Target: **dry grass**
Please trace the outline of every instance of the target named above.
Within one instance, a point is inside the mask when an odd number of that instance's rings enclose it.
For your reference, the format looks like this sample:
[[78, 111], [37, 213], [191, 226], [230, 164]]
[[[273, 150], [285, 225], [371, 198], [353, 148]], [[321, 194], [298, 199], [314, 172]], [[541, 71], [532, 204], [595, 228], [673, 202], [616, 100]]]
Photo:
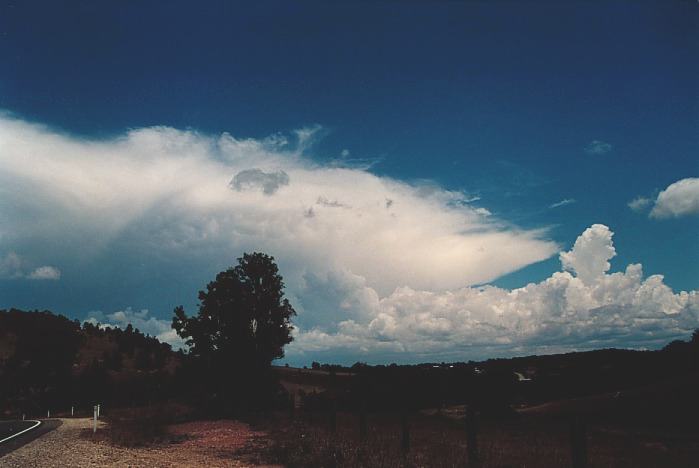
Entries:
[[[350, 414], [338, 414], [337, 433], [330, 431], [329, 418], [316, 414], [313, 418], [299, 417], [293, 420], [287, 415], [278, 415], [272, 420], [257, 422], [270, 433], [271, 444], [262, 452], [260, 461], [282, 464], [291, 467], [454, 467], [467, 466], [468, 460], [465, 430], [460, 422], [449, 421], [445, 418], [414, 415], [410, 418], [410, 450], [405, 454], [401, 449], [401, 426], [397, 415], [369, 415], [369, 433], [366, 441], [360, 441], [358, 417]], [[479, 467], [564, 467], [571, 466], [568, 422], [528, 418], [482, 422], [479, 432]], [[660, 434], [638, 434], [629, 428], [621, 429], [590, 425], [587, 440], [590, 467], [632, 467], [636, 468], [665, 466], [682, 467], [694, 466], [699, 452], [699, 441], [691, 437], [671, 437]]]
[[125, 447], [141, 447], [165, 442], [169, 443], [185, 437], [184, 435], [174, 435], [168, 431], [168, 426], [185, 419], [190, 415], [191, 410], [184, 405], [171, 404], [161, 404], [145, 407], [112, 410], [105, 419], [108, 424], [107, 429], [102, 433], [114, 445]]

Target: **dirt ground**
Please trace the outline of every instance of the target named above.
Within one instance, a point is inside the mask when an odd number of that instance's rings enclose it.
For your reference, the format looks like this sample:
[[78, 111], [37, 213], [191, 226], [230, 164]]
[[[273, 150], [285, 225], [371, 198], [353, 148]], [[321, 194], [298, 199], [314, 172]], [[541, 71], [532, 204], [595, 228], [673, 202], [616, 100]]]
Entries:
[[[63, 424], [55, 430], [0, 458], [0, 467], [162, 467], [239, 467], [258, 466], [237, 453], [242, 449], [263, 441], [266, 434], [251, 429], [248, 425], [238, 421], [225, 420], [217, 421], [191, 422], [172, 426], [170, 430], [173, 434], [182, 436], [181, 441], [144, 448], [125, 448], [112, 446], [103, 438], [90, 436], [92, 420], [86, 419], [62, 419]], [[97, 431], [104, 430], [104, 423], [100, 423]]]

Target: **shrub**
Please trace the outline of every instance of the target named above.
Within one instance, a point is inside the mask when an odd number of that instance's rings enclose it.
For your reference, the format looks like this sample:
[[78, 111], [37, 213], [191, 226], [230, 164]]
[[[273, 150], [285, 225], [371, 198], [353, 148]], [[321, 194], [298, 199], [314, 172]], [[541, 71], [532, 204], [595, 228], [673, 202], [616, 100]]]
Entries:
[[135, 447], [144, 446], [171, 441], [172, 438], [168, 432], [167, 427], [171, 424], [185, 420], [191, 415], [191, 410], [184, 406], [171, 403], [165, 403], [146, 407], [114, 410], [110, 412], [105, 418], [108, 423], [106, 434], [112, 444], [128, 447]]

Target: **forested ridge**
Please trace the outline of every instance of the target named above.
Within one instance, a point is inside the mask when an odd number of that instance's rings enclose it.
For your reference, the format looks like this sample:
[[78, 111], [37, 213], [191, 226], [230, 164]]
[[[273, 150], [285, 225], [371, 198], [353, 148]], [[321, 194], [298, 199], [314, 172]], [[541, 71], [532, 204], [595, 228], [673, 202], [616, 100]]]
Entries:
[[129, 326], [125, 329], [101, 327], [89, 322], [82, 323], [47, 311], [26, 311], [11, 309], [0, 311], [0, 410], [6, 413], [20, 412], [30, 414], [44, 414], [47, 408], [87, 408], [98, 402], [110, 402], [125, 405], [135, 405], [168, 396], [167, 384], [173, 377], [182, 355], [172, 351], [170, 346]]

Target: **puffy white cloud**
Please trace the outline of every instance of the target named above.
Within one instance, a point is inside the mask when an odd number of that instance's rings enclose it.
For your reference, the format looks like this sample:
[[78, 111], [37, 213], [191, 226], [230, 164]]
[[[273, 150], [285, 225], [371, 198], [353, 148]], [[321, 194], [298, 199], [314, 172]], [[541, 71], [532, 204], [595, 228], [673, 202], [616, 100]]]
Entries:
[[655, 218], [666, 218], [686, 216], [699, 214], [699, 178], [684, 178], [670, 185], [664, 190], [660, 192], [650, 213], [650, 217]]
[[641, 212], [651, 205], [652, 201], [651, 199], [646, 197], [638, 196], [627, 204], [629, 208], [633, 211], [637, 212]]
[[29, 279], [42, 280], [56, 280], [60, 279], [61, 275], [60, 270], [55, 267], [49, 266], [42, 266], [34, 270], [27, 276]]
[[24, 273], [22, 271], [23, 263], [20, 257], [14, 252], [8, 252], [4, 257], [0, 257], [0, 278], [20, 278], [24, 276]]
[[590, 284], [596, 279], [602, 276], [609, 270], [610, 266], [609, 260], [615, 256], [616, 252], [612, 242], [612, 233], [607, 226], [599, 224], [594, 224], [583, 232], [577, 239], [571, 251], [561, 253], [560, 258], [562, 265], [565, 270], [573, 271], [585, 283]]
[[372, 297], [363, 308], [370, 313], [367, 317], [350, 316], [335, 329], [320, 327], [301, 329], [289, 350], [289, 356], [302, 362], [306, 356], [331, 351], [333, 356], [342, 355], [346, 361], [363, 360], [378, 362], [387, 360], [406, 361], [482, 358], [500, 355], [558, 352], [614, 346], [644, 348], [660, 346], [675, 338], [686, 338], [699, 324], [699, 295], [696, 291], [675, 293], [663, 282], [663, 276], [654, 275], [644, 279], [641, 265], [630, 264], [624, 272], [608, 273], [608, 261], [615, 253], [611, 231], [604, 225], [593, 225], [579, 237], [570, 251], [561, 254], [561, 261], [570, 272], [557, 272], [542, 282], [511, 290], [491, 286], [459, 288], [451, 291], [435, 292], [403, 287], [376, 302], [372, 289], [356, 277], [346, 281], [347, 297]]
[[609, 153], [612, 149], [612, 145], [606, 142], [599, 140], [592, 140], [585, 148], [585, 153], [592, 155], [601, 155]]
[[40, 266], [27, 273], [27, 262], [14, 252], [8, 252], [4, 257], [0, 257], [0, 279], [21, 279], [44, 280], [59, 280], [62, 274], [58, 268], [51, 266]]

